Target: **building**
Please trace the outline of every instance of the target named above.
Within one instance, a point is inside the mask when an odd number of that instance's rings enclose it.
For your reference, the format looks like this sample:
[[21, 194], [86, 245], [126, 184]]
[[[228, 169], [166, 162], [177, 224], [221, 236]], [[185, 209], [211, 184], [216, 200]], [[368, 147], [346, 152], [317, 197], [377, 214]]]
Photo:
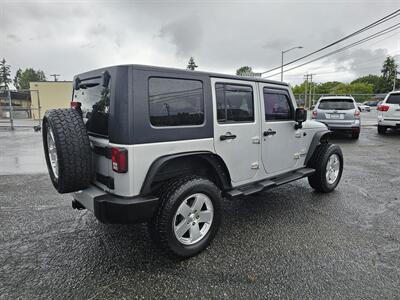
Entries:
[[72, 97], [73, 86], [72, 81], [45, 81], [43, 82], [30, 82], [30, 90], [32, 105], [32, 119], [42, 119], [45, 112], [50, 109], [57, 108], [69, 108]]
[[0, 91], [0, 118], [9, 118], [10, 110], [10, 104], [9, 97], [10, 95], [14, 114], [18, 113], [20, 115], [27, 118], [31, 118], [31, 96], [29, 91], [9, 91], [10, 94], [8, 94], [8, 91]]

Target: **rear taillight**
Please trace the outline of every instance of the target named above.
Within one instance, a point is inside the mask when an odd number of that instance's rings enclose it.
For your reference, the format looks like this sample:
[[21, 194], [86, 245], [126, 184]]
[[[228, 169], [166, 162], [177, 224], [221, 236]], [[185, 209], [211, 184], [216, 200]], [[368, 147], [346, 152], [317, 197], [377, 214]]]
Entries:
[[382, 112], [387, 111], [388, 111], [390, 107], [391, 106], [385, 105], [379, 105], [377, 108], [378, 111], [384, 111]]
[[81, 107], [81, 102], [79, 102], [71, 101], [70, 103], [70, 107], [74, 109], [78, 109], [78, 111]]
[[112, 166], [113, 171], [117, 172], [118, 173], [126, 173], [128, 169], [128, 153], [126, 149], [122, 148], [113, 147], [111, 150]]
[[317, 116], [317, 111], [313, 110], [315, 111], [312, 111], [312, 119], [315, 119]]
[[360, 111], [357, 109], [356, 108], [354, 115], [356, 119], [359, 119], [360, 117]]

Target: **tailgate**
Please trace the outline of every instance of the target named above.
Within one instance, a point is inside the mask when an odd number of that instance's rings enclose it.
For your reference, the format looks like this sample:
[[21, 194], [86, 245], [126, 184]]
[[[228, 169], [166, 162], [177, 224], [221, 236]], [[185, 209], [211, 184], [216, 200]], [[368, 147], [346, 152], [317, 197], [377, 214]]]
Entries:
[[384, 119], [388, 120], [399, 121], [400, 119], [400, 93], [393, 93], [395, 94], [390, 94], [387, 99], [385, 104], [389, 106], [389, 107], [388, 111], [384, 114]]

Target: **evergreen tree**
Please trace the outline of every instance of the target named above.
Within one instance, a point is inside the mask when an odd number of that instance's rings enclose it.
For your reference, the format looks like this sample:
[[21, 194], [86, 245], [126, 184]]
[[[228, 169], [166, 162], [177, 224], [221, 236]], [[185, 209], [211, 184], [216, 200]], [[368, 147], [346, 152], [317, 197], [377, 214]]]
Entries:
[[382, 81], [380, 84], [380, 88], [381, 92], [388, 92], [392, 90], [393, 88], [393, 83], [395, 78], [397, 78], [397, 73], [398, 75], [397, 69], [397, 65], [394, 58], [390, 56], [388, 56], [384, 62], [381, 72], [382, 74]]
[[7, 64], [5, 59], [3, 58], [0, 62], [0, 89], [3, 89], [8, 90], [8, 84], [12, 82], [11, 78], [10, 77], [11, 72], [10, 69], [10, 65]]
[[46, 77], [43, 71], [41, 70], [35, 70], [31, 68], [28, 68], [24, 70], [24, 71], [20, 69], [17, 70], [14, 80], [14, 86], [19, 90], [30, 89], [29, 84], [30, 82], [41, 81], [46, 81]]
[[193, 71], [198, 67], [195, 62], [193, 57], [190, 57], [189, 61], [188, 62], [187, 69], [189, 70], [193, 70]]
[[240, 68], [236, 70], [236, 75], [241, 76], [253, 76], [254, 72], [253, 74], [252, 67], [247, 66], [244, 66], [240, 67]]

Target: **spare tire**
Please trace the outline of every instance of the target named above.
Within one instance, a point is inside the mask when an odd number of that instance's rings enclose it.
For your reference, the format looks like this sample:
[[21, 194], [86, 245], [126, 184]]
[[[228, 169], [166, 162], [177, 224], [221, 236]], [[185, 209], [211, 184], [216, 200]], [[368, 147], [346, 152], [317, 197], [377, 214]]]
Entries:
[[46, 112], [43, 119], [42, 134], [45, 158], [52, 183], [59, 193], [69, 193], [85, 189], [89, 186], [92, 176], [92, 153], [89, 139], [84, 122], [79, 111], [72, 109], [53, 109]]

